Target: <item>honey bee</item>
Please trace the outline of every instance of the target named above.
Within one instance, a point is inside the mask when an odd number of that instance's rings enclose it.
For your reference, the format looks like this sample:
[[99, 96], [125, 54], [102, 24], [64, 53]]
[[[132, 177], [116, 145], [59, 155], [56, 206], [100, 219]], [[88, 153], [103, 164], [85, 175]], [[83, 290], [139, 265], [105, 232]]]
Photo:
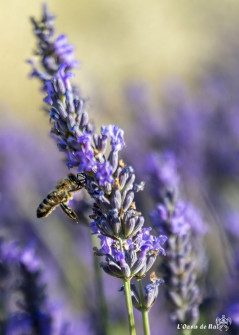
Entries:
[[60, 204], [61, 209], [65, 212], [67, 216], [74, 220], [78, 222], [78, 216], [67, 204], [70, 199], [72, 199], [74, 193], [81, 190], [84, 186], [85, 180], [78, 178], [80, 174], [75, 175], [71, 173], [65, 178], [60, 180], [56, 185], [54, 190], [50, 192], [40, 204], [37, 209], [36, 213], [38, 218], [46, 217]]

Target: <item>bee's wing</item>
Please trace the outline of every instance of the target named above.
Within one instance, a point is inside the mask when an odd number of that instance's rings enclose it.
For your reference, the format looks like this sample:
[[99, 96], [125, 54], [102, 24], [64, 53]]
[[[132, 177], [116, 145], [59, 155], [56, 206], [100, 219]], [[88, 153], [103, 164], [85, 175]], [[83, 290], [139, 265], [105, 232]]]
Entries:
[[60, 191], [65, 189], [65, 188], [69, 183], [69, 179], [67, 178], [63, 178], [65, 179], [62, 179], [59, 181], [58, 182], [55, 186], [55, 189]]
[[65, 214], [73, 220], [76, 220], [74, 221], [79, 222], [79, 219], [77, 215], [70, 207], [63, 203], [60, 203], [61, 210], [62, 209], [65, 213]]

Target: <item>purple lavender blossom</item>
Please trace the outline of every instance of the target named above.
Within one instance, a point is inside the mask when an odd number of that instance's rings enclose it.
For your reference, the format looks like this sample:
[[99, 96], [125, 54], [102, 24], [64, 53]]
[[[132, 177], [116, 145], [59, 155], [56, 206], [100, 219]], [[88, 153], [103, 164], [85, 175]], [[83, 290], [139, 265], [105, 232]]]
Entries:
[[[149, 271], [155, 261], [158, 254], [166, 255], [163, 246], [167, 238], [162, 235], [156, 237], [150, 234], [150, 228], [144, 228], [133, 237], [129, 239], [124, 241], [124, 251], [119, 251], [119, 245], [110, 238], [101, 235], [99, 237], [101, 241], [101, 249], [95, 249], [96, 254], [100, 256], [105, 255], [106, 257], [106, 262], [100, 264], [108, 274], [110, 270], [114, 276], [122, 278], [125, 276], [129, 278], [132, 276], [139, 278], [144, 277], [145, 272]], [[120, 274], [120, 267], [125, 270]]]
[[97, 168], [96, 178], [99, 182], [99, 185], [103, 186], [107, 183], [108, 183], [112, 184], [114, 180], [112, 176], [112, 168], [109, 162], [106, 162], [102, 163], [98, 163]]
[[157, 187], [166, 188], [170, 189], [171, 188], [178, 188], [180, 180], [178, 170], [178, 163], [173, 152], [167, 151], [161, 154], [157, 154], [156, 152], [151, 153], [147, 158], [146, 162], [147, 164], [147, 172], [151, 178], [152, 184], [157, 183]]
[[[198, 209], [195, 208], [192, 204], [183, 202], [184, 201], [178, 201], [175, 205], [174, 211], [171, 215], [171, 219], [172, 231], [175, 234], [186, 234], [190, 229], [196, 234], [204, 235], [208, 230], [207, 224], [205, 222], [202, 218], [201, 214]], [[167, 209], [164, 204], [158, 204], [155, 210], [151, 211], [151, 218], [153, 222], [155, 228], [159, 231], [163, 232], [163, 227], [165, 223], [169, 219]]]
[[58, 36], [54, 42], [54, 51], [57, 56], [58, 63], [60, 64], [65, 63], [68, 68], [72, 68], [78, 66], [79, 66], [79, 62], [75, 60], [74, 53], [74, 46], [68, 43], [66, 35], [62, 34], [63, 35]]
[[[119, 153], [125, 145], [123, 137], [123, 130], [114, 125], [103, 126], [99, 135], [95, 133], [92, 126], [88, 121], [88, 115], [85, 109], [85, 101], [79, 97], [76, 91], [71, 85], [72, 75], [67, 65], [62, 60], [58, 70], [53, 74], [48, 70], [48, 76], [52, 75], [51, 79], [45, 79], [41, 73], [38, 77], [43, 83], [48, 96], [44, 101], [49, 104], [49, 108], [52, 130], [61, 151], [65, 152], [67, 156], [67, 164], [69, 168], [76, 167], [78, 171], [84, 173], [86, 189], [95, 202], [91, 217], [94, 221], [92, 225], [93, 233], [99, 234], [103, 249], [94, 252], [103, 255], [105, 250], [105, 245], [110, 246], [110, 252], [106, 255], [106, 262], [101, 264], [104, 270], [111, 275], [128, 279], [135, 275], [143, 276], [153, 264], [158, 253], [164, 253], [162, 245], [164, 238], [148, 237], [148, 244], [142, 243], [143, 239], [139, 235], [144, 223], [144, 218], [136, 209], [134, 199], [136, 191], [140, 191], [144, 188], [134, 183], [135, 179], [134, 169], [119, 159]], [[134, 241], [134, 248], [129, 249], [127, 242], [132, 237]], [[106, 158], [107, 143], [110, 139], [110, 152]], [[104, 237], [112, 239], [112, 244], [105, 241]], [[43, 17], [41, 28], [46, 22]], [[38, 53], [42, 59], [41, 49]], [[66, 41], [63, 37], [59, 41]]]
[[[200, 250], [196, 250], [195, 246], [197, 245], [196, 240], [199, 234], [205, 234], [207, 227], [202, 219], [199, 211], [193, 206], [184, 202], [179, 199], [179, 180], [176, 161], [173, 155], [168, 153], [165, 155], [154, 155], [153, 163], [150, 176], [152, 193], [153, 198], [158, 202], [156, 209], [151, 214], [155, 229], [161, 234], [166, 234], [168, 237], [165, 247], [166, 253], [166, 258], [161, 264], [161, 270], [164, 274], [168, 297], [171, 306], [171, 310], [170, 314], [173, 321], [177, 323], [183, 322], [184, 323], [194, 324], [198, 321], [199, 314], [200, 292], [196, 281], [198, 269], [199, 259], [198, 255], [201, 254], [202, 247], [200, 245]], [[162, 160], [165, 156], [165, 161]]]
[[107, 126], [102, 126], [101, 131], [102, 135], [104, 135], [111, 138], [111, 144], [114, 151], [121, 151], [125, 145], [124, 139], [123, 138], [124, 134], [123, 130], [119, 128], [115, 125], [111, 125]]
[[[15, 294], [18, 293], [19, 297], [15, 307], [3, 300], [1, 303], [6, 304], [5, 319], [0, 321], [0, 328], [3, 326], [4, 334], [8, 335], [23, 334], [30, 334], [34, 332], [43, 335], [65, 335], [71, 333], [62, 333], [61, 329], [65, 323], [59, 320], [61, 324], [56, 327], [56, 323], [57, 315], [53, 313], [54, 311], [48, 300], [46, 293], [46, 287], [42, 274], [43, 268], [41, 260], [37, 257], [35, 248], [29, 246], [25, 249], [20, 247], [18, 243], [14, 242], [1, 240], [0, 247], [0, 255], [1, 271], [6, 267], [7, 279], [0, 284], [4, 286], [8, 293], [8, 299], [13, 299]], [[10, 287], [6, 287], [9, 280], [11, 283]]]
[[43, 74], [35, 68], [34, 62], [33, 64], [32, 62], [33, 68], [32, 76], [42, 77], [41, 79], [49, 77], [49, 74], [52, 75], [57, 73], [61, 64], [65, 64], [67, 71], [77, 66], [79, 66], [79, 62], [75, 58], [74, 53], [74, 49], [73, 45], [69, 44], [66, 36], [62, 34], [55, 38], [55, 32], [54, 21], [55, 17], [47, 10], [47, 6], [45, 3], [43, 6], [43, 15], [40, 21], [35, 20], [35, 18], [31, 18], [31, 21], [34, 27], [34, 32], [38, 39], [38, 48], [36, 52], [35, 52], [37, 56], [40, 56], [42, 60], [41, 63], [45, 71]]
[[174, 154], [168, 151], [169, 152], [164, 152], [160, 154], [153, 152], [149, 155], [147, 155], [147, 159], [146, 172], [148, 174], [150, 183], [151, 193], [154, 199], [161, 202], [168, 201], [172, 201], [172, 199], [177, 199], [177, 194], [180, 182], [178, 171], [178, 163]]
[[[166, 222], [170, 215], [171, 223], [171, 228], [174, 234], [185, 233], [190, 229], [196, 234], [198, 233], [203, 235], [208, 231], [207, 225], [204, 221], [199, 210], [194, 206], [191, 203], [180, 200], [178, 195], [180, 184], [180, 180], [178, 172], [178, 163], [173, 153], [167, 151], [166, 153], [159, 154], [153, 153], [151, 154], [147, 170], [149, 174], [151, 191], [154, 199], [159, 202], [157, 206], [156, 210], [152, 211], [151, 216], [157, 230], [161, 230], [160, 225], [163, 226], [163, 222]], [[167, 208], [172, 206], [172, 210]]]

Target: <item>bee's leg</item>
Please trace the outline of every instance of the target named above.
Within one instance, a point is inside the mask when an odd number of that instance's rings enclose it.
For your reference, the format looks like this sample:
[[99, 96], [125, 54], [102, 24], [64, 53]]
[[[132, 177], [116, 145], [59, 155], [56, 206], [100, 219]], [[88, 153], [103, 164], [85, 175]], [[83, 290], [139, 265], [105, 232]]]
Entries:
[[77, 215], [70, 207], [65, 204], [66, 203], [61, 202], [60, 205], [61, 209], [65, 212], [65, 214], [73, 220], [76, 220], [74, 221], [79, 222], [79, 219]]

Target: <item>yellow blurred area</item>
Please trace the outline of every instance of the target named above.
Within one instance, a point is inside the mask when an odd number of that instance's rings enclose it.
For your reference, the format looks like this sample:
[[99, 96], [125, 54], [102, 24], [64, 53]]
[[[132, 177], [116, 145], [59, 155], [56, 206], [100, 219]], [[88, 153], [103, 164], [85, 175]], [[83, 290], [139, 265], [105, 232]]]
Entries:
[[[204, 71], [204, 64], [217, 58], [218, 47], [224, 48], [220, 33], [225, 29], [232, 32], [236, 32], [239, 20], [239, 2], [235, 0], [176, 0], [151, 0], [147, 1], [139, 0], [122, 1], [116, 0], [76, 0], [60, 1], [52, 0], [48, 2], [49, 8], [57, 17], [56, 24], [58, 33], [66, 33], [70, 42], [76, 46], [76, 56], [82, 63], [81, 69], [77, 73], [76, 79], [83, 91], [83, 96], [91, 97], [95, 112], [97, 116], [97, 95], [103, 96], [109, 108], [107, 121], [112, 122], [122, 117], [117, 114], [122, 97], [122, 86], [130, 79], [144, 79], [156, 84], [168, 77], [176, 76], [187, 80]], [[0, 23], [0, 43], [1, 47], [0, 68], [1, 77], [0, 86], [0, 101], [2, 106], [14, 113], [30, 124], [35, 123], [41, 124], [46, 122], [44, 115], [38, 111], [41, 105], [41, 97], [38, 90], [39, 86], [36, 81], [28, 79], [29, 67], [24, 61], [30, 57], [35, 46], [35, 41], [29, 20], [30, 16], [40, 17], [42, 1], [38, 0], [1, 0], [0, 5], [1, 18]]]

